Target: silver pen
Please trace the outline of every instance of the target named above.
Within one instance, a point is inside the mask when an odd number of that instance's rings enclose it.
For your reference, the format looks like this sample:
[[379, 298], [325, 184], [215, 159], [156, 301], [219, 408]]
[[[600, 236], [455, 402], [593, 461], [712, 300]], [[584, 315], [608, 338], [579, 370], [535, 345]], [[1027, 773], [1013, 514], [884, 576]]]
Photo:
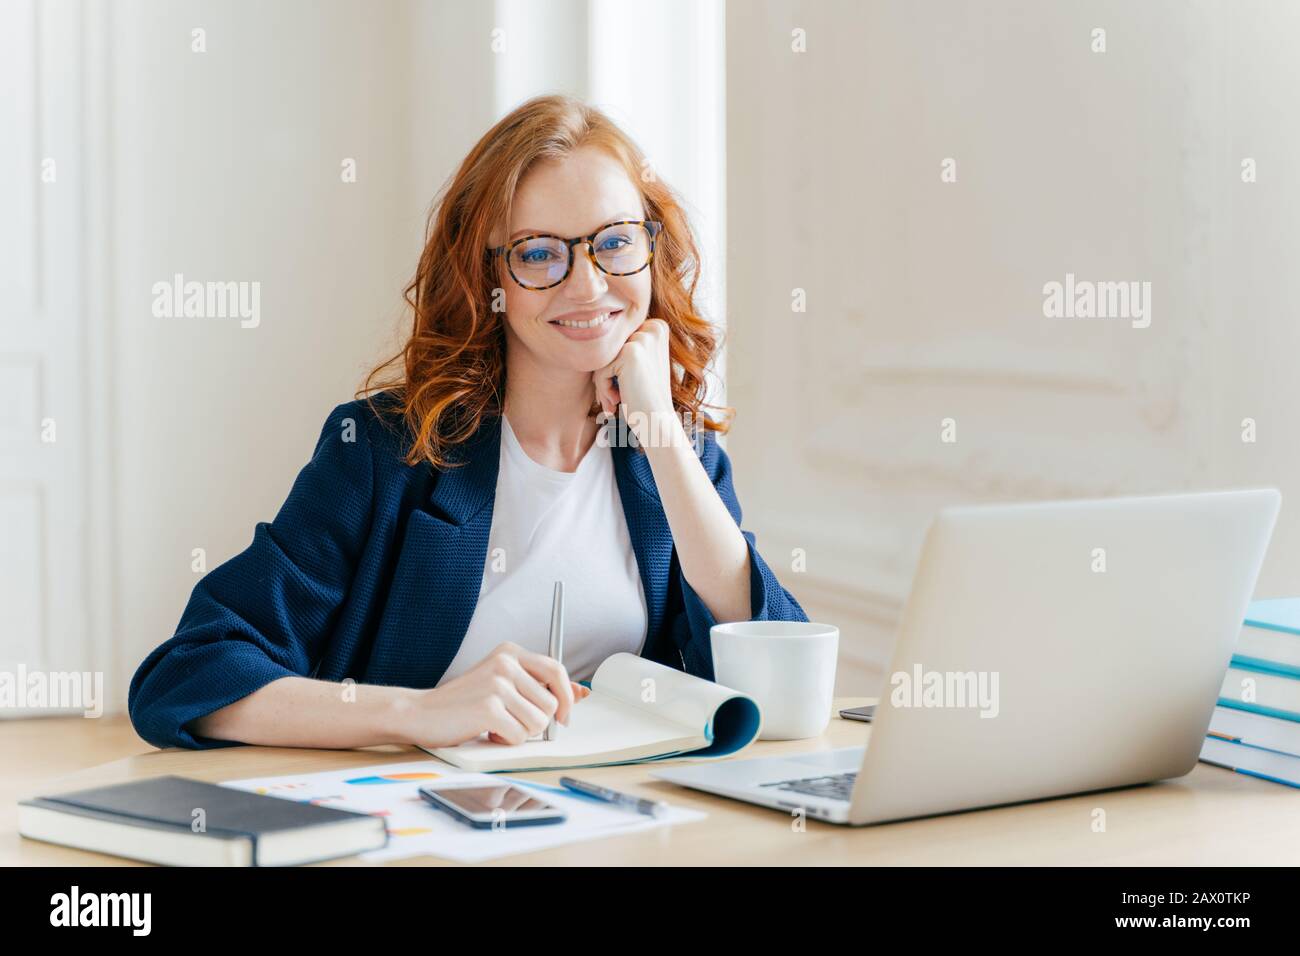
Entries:
[[[550, 629], [548, 655], [562, 665], [563, 647], [564, 609], [564, 590], [562, 581], [556, 581], [554, 585]], [[557, 723], [553, 714], [544, 731], [543, 739], [550, 742], [556, 738]]]
[[666, 815], [670, 808], [666, 802], [647, 799], [639, 797], [596, 784], [578, 780], [564, 775], [559, 782], [563, 787], [645, 815], [660, 817]]

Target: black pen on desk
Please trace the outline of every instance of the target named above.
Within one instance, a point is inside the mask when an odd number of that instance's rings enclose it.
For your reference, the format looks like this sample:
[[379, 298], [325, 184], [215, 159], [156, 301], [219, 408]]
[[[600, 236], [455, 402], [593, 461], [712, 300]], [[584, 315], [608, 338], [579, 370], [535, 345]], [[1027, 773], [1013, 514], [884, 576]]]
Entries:
[[669, 805], [662, 801], [656, 801], [638, 797], [595, 784], [577, 780], [564, 775], [559, 782], [564, 787], [646, 815], [657, 817], [665, 815], [669, 810]]
[[[562, 664], [563, 649], [564, 605], [563, 581], [556, 581], [554, 585], [548, 652], [550, 657]], [[553, 715], [549, 720], [544, 732], [543, 739], [547, 741], [553, 741], [556, 737], [557, 724]]]

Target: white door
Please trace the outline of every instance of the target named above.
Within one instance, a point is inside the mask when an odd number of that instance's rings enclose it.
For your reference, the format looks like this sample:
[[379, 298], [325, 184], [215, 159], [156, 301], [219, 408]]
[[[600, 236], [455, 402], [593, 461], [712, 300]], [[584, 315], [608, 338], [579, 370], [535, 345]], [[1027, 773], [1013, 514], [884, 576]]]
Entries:
[[[94, 293], [85, 278], [87, 173], [82, 107], [82, 5], [71, 0], [19, 0], [0, 4], [0, 566], [0, 677], [14, 687], [25, 676], [47, 682], [52, 672], [89, 672], [98, 669], [87, 611], [91, 598], [87, 590], [96, 536], [87, 516], [91, 485], [107, 478], [88, 470], [101, 436], [91, 426], [103, 407], [86, 388], [88, 373], [100, 360], [87, 352], [85, 299]], [[0, 717], [61, 710], [56, 699], [32, 708], [23, 679], [16, 700], [0, 703]]]

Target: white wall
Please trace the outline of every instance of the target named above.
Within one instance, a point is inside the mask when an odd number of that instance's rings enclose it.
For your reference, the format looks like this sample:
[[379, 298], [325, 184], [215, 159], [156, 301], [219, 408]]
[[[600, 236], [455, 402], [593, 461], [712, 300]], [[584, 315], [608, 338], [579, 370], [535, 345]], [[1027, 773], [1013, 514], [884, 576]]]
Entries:
[[[272, 519], [313, 447], [329, 408], [350, 399], [370, 365], [398, 347], [402, 289], [415, 269], [428, 203], [454, 165], [491, 120], [487, 21], [467, 6], [424, 6], [351, 2], [171, 4], [138, 2], [114, 3], [111, 16], [112, 152], [110, 157], [114, 440], [112, 451], [116, 498], [118, 701], [124, 700], [125, 684], [144, 653], [171, 634], [198, 575], [191, 568], [191, 549], [205, 548], [209, 569], [248, 546], [255, 521]], [[178, 272], [197, 279], [260, 281], [262, 323], [246, 330], [235, 320], [153, 318], [151, 285]], [[207, 29], [207, 53], [190, 52], [193, 27]], [[357, 183], [343, 184], [340, 164], [348, 156], [357, 162]]]
[[[1300, 594], [1300, 416], [1296, 304], [1300, 299], [1300, 129], [1300, 8], [1289, 4], [1205, 2], [876, 2], [767, 0], [728, 7], [729, 234], [756, 240], [729, 244], [729, 395], [740, 412], [731, 446], [743, 504], [776, 563], [805, 548], [808, 571], [784, 576], [815, 615], [843, 623], [843, 692], [878, 691], [925, 525], [938, 507], [952, 503], [1140, 493], [1274, 484], [1287, 499], [1257, 594]], [[1069, 272], [1083, 279], [1152, 282], [1152, 323], [1143, 330], [1121, 321], [1045, 319], [1042, 289]], [[1258, 158], [1259, 182], [1240, 182], [1242, 157]], [[1240, 422], [1258, 419], [1258, 442], [1243, 445]], [[944, 417], [957, 420], [957, 443], [940, 441]], [[791, 52], [791, 30], [806, 30], [807, 53]], [[957, 161], [957, 182], [940, 181], [944, 158]], [[1107, 30], [1106, 53], [1090, 50], [1096, 27]], [[790, 309], [795, 288], [806, 290], [807, 312]]]

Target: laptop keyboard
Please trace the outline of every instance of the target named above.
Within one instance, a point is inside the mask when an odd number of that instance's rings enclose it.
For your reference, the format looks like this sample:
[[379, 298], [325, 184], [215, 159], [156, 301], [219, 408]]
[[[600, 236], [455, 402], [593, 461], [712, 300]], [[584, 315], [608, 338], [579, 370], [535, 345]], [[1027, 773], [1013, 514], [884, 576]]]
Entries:
[[760, 786], [775, 788], [784, 791], [810, 795], [828, 799], [848, 801], [851, 797], [857, 771], [766, 783]]

